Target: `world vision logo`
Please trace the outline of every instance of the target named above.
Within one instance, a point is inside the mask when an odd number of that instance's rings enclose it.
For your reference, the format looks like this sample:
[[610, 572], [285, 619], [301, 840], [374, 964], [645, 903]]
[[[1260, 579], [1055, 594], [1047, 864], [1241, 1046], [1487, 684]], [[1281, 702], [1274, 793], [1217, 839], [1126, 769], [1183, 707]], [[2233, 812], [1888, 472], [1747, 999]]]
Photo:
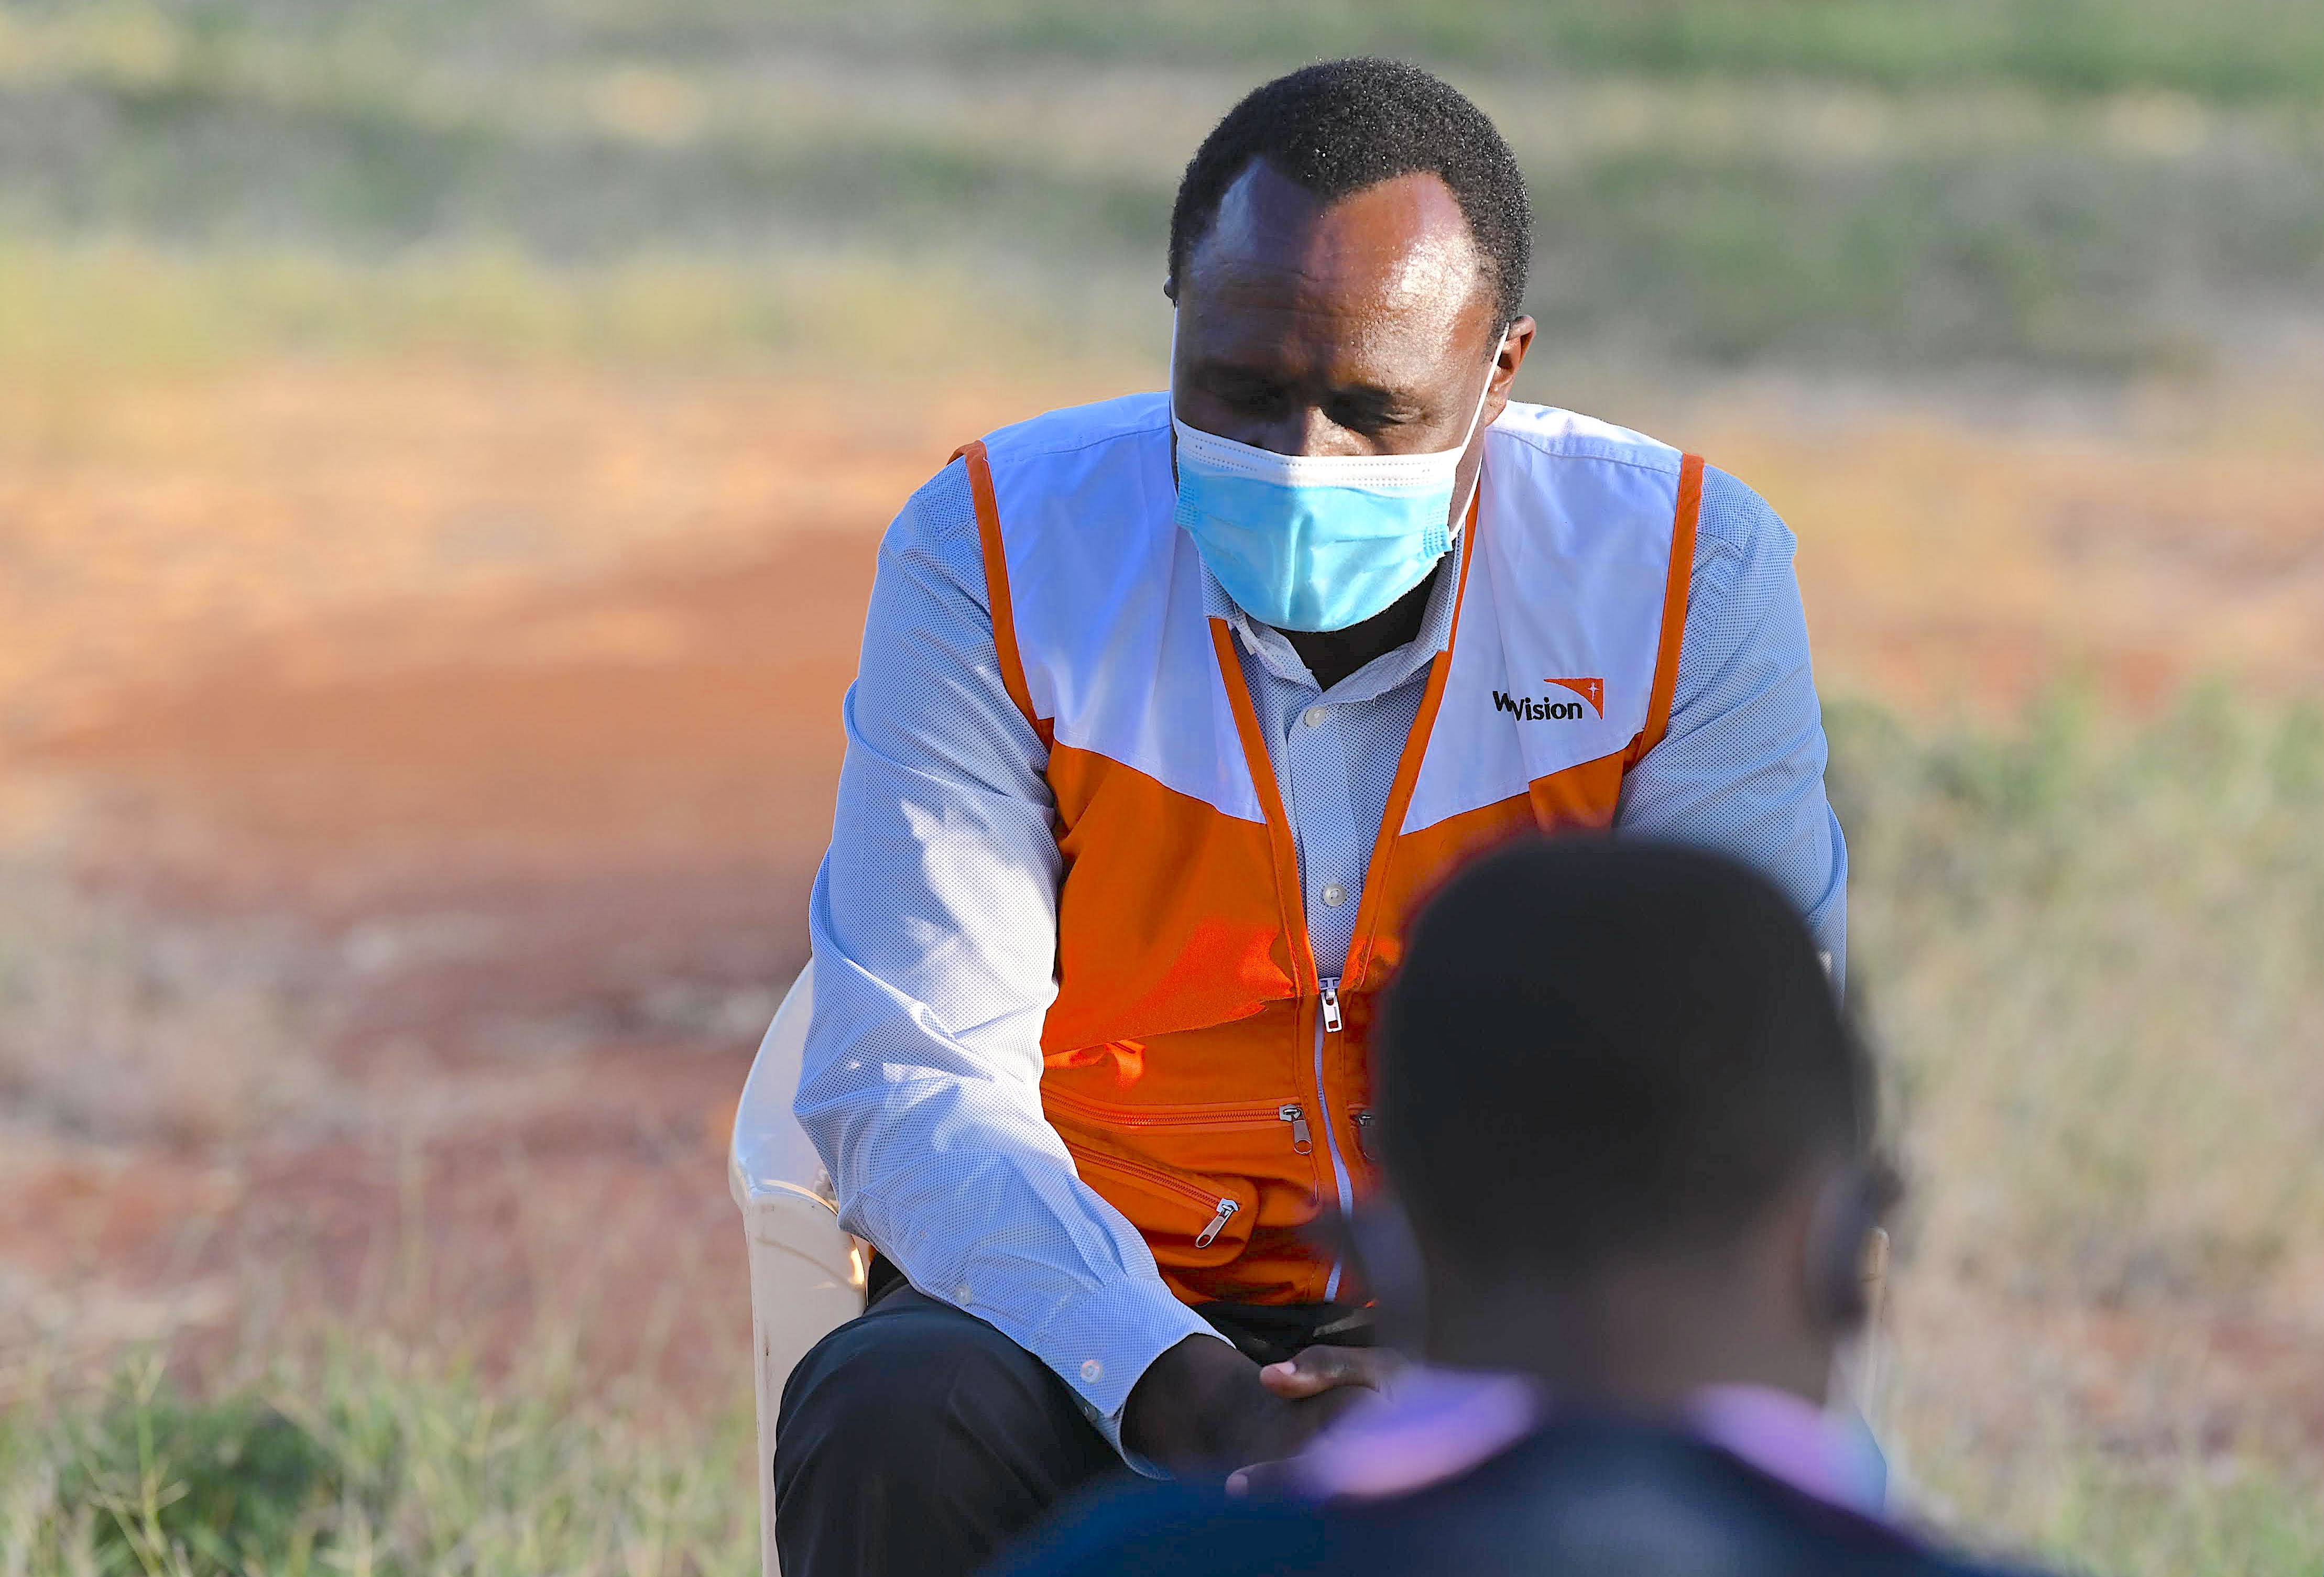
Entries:
[[1521, 721], [1576, 720], [1583, 716], [1583, 701], [1601, 719], [1603, 715], [1603, 681], [1597, 678], [1547, 678], [1544, 682], [1568, 690], [1582, 699], [1576, 702], [1512, 696], [1498, 689], [1493, 692], [1495, 709], [1510, 714]]

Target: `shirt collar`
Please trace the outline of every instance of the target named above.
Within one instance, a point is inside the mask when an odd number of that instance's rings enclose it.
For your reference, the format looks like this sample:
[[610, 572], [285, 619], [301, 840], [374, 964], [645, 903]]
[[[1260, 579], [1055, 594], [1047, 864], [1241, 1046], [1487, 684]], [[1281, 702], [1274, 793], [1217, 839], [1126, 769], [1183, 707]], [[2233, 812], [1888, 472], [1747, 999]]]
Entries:
[[1879, 1516], [1886, 1498], [1886, 1463], [1866, 1427], [1852, 1413], [1837, 1413], [1789, 1392], [1765, 1386], [1717, 1384], [1694, 1392], [1685, 1411], [1688, 1426], [1697, 1437], [1723, 1449], [1803, 1493], [1868, 1516]]
[[[1387, 651], [1334, 685], [1329, 694], [1334, 701], [1368, 700], [1406, 683], [1451, 644], [1460, 591], [1462, 537], [1456, 534], [1443, 560], [1428, 597], [1421, 628], [1413, 641]], [[1246, 650], [1279, 679], [1311, 689], [1317, 688], [1312, 673], [1283, 632], [1251, 619], [1231, 596], [1205, 565], [1203, 569], [1206, 613], [1224, 620]]]
[[[1552, 1411], [1541, 1387], [1521, 1376], [1412, 1366], [1384, 1394], [1360, 1404], [1316, 1437], [1298, 1458], [1297, 1486], [1310, 1499], [1408, 1494], [1466, 1471], [1529, 1434]], [[1694, 1392], [1683, 1414], [1685, 1431], [1807, 1495], [1867, 1516], [1880, 1516], [1886, 1495], [1886, 1462], [1862, 1424], [1770, 1387], [1721, 1384]]]

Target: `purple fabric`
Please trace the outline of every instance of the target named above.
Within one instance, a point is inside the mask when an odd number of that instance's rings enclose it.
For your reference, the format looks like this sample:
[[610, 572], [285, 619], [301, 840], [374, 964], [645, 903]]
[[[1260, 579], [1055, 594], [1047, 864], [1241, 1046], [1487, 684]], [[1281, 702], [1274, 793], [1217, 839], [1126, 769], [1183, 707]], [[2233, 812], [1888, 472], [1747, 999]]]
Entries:
[[[1314, 1499], [1386, 1497], [1410, 1493], [1466, 1472], [1518, 1442], [1548, 1416], [1547, 1394], [1531, 1380], [1511, 1374], [1416, 1368], [1405, 1372], [1387, 1392], [1352, 1409], [1313, 1442], [1296, 1462], [1294, 1482], [1301, 1492]], [[1879, 1516], [1885, 1497], [1885, 1464], [1862, 1429], [1798, 1396], [1764, 1386], [1720, 1385], [1697, 1391], [1683, 1412], [1687, 1430], [1803, 1493], [1861, 1514]]]

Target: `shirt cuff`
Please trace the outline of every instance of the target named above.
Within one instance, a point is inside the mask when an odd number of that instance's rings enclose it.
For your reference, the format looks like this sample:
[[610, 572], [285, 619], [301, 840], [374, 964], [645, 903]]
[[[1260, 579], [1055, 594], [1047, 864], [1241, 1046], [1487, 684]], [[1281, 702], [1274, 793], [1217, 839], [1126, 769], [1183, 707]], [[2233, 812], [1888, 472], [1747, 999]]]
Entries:
[[1199, 1314], [1170, 1295], [1157, 1279], [1150, 1283], [1120, 1282], [1090, 1290], [1060, 1305], [1031, 1343], [1035, 1353], [1066, 1382], [1084, 1414], [1130, 1468], [1147, 1477], [1167, 1477], [1163, 1471], [1127, 1450], [1121, 1443], [1121, 1416], [1131, 1389], [1155, 1360], [1191, 1334], [1224, 1341]]

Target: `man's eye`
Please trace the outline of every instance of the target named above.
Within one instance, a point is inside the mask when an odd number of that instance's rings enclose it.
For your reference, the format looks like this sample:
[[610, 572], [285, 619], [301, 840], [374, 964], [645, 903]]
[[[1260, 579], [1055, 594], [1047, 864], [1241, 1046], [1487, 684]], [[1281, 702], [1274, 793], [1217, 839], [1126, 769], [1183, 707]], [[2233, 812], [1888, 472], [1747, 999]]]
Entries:
[[1404, 408], [1365, 401], [1342, 402], [1328, 411], [1332, 420], [1344, 429], [1370, 436], [1407, 424], [1415, 419], [1415, 413]]

